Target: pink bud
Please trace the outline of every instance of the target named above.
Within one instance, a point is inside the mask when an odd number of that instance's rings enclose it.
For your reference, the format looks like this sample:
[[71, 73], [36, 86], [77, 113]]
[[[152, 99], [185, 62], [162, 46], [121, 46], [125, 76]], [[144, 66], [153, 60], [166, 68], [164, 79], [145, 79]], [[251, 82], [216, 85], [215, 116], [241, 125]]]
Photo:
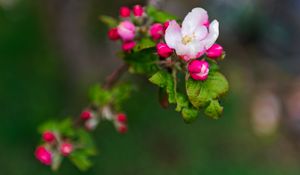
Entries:
[[157, 52], [159, 56], [163, 58], [167, 58], [172, 55], [173, 51], [172, 49], [167, 46], [167, 44], [163, 43], [158, 43], [156, 46]]
[[134, 24], [132, 22], [128, 21], [124, 21], [120, 23], [117, 29], [118, 31], [118, 33], [123, 40], [124, 41], [128, 41], [133, 40], [135, 36], [136, 28]]
[[160, 39], [164, 34], [164, 25], [159, 23], [157, 23], [153, 24], [150, 28], [150, 33], [151, 37], [155, 40]]
[[65, 143], [62, 143], [60, 147], [60, 151], [63, 156], [67, 156], [72, 153], [73, 149], [73, 145], [72, 144], [68, 142], [63, 142]]
[[129, 42], [124, 42], [122, 46], [123, 51], [128, 52], [130, 51], [135, 47], [136, 43], [137, 42], [131, 41], [127, 41]]
[[144, 13], [144, 8], [140, 5], [135, 5], [133, 8], [133, 10], [134, 16], [139, 17], [143, 15]]
[[92, 112], [90, 110], [86, 110], [82, 112], [80, 116], [81, 119], [84, 120], [90, 120], [88, 119], [92, 118]]
[[49, 131], [45, 131], [42, 136], [44, 141], [50, 143], [54, 141], [55, 140], [55, 136], [53, 132]]
[[121, 134], [125, 134], [128, 130], [127, 126], [125, 124], [121, 124], [118, 128], [118, 132]]
[[222, 56], [223, 52], [223, 48], [222, 46], [218, 44], [214, 44], [213, 46], [206, 51], [206, 55], [210, 58], [213, 59], [220, 58], [218, 57]]
[[42, 163], [46, 165], [51, 165], [52, 163], [52, 153], [49, 151], [44, 147], [43, 146], [39, 146], [35, 151], [35, 157]]
[[109, 39], [113, 40], [114, 41], [120, 39], [120, 36], [119, 36], [117, 28], [112, 28], [108, 31], [108, 35]]
[[129, 17], [131, 12], [130, 10], [131, 9], [125, 6], [124, 6], [122, 7], [121, 7], [119, 12], [120, 16], [124, 18]]
[[188, 70], [191, 76], [194, 80], [202, 80], [202, 81], [207, 79], [209, 71], [209, 65], [206, 61], [194, 60], [188, 65]]
[[164, 22], [163, 26], [164, 24], [164, 31], [168, 28], [170, 21], [165, 21], [167, 22]]
[[117, 121], [121, 123], [125, 123], [127, 121], [127, 117], [126, 114], [122, 113], [118, 114], [117, 115]]

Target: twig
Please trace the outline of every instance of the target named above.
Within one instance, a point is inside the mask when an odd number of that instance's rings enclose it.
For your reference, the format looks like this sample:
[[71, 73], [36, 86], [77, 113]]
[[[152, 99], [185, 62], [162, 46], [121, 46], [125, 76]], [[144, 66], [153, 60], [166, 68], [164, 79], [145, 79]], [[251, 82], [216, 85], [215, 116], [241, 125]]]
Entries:
[[108, 89], [113, 88], [111, 87], [115, 85], [115, 84], [120, 78], [123, 74], [125, 72], [128, 70], [128, 64], [125, 63], [122, 65], [113, 72], [107, 77], [105, 82], [103, 86], [104, 89]]

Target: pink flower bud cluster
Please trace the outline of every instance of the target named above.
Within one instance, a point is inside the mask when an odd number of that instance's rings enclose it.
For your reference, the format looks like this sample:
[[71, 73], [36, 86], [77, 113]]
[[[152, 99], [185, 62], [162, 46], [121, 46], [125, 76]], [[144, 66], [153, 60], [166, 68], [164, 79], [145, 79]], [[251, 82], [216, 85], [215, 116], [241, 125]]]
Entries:
[[[114, 41], [121, 40], [122, 44], [122, 50], [125, 52], [130, 52], [136, 45], [135, 37], [136, 37], [138, 32], [137, 29], [139, 27], [134, 24], [134, 20], [137, 20], [144, 17], [146, 15], [145, 12], [144, 8], [140, 5], [136, 5], [131, 9], [126, 6], [121, 7], [119, 11], [119, 14], [121, 21], [116, 28], [111, 28], [108, 32], [108, 36], [110, 40]], [[135, 19], [130, 18], [133, 14], [134, 18]]]
[[127, 118], [126, 114], [122, 113], [118, 113], [120, 114], [116, 114], [114, 120], [114, 124], [117, 130], [120, 134], [124, 134], [128, 131], [127, 122]]
[[63, 156], [67, 156], [69, 155], [74, 151], [73, 144], [67, 140], [63, 139], [63, 141], [58, 134], [56, 134], [52, 131], [46, 131], [42, 134], [42, 138], [44, 143], [36, 148], [35, 152], [35, 156], [42, 164], [50, 166], [53, 162], [54, 151], [59, 150], [59, 153]]

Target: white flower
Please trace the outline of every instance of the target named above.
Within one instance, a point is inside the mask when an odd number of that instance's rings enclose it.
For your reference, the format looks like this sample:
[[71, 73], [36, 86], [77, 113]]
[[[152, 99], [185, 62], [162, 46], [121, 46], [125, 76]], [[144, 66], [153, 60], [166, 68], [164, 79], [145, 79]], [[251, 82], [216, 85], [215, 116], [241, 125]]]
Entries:
[[179, 25], [175, 20], [171, 21], [170, 22], [165, 34], [165, 40], [168, 46], [176, 51], [176, 53], [186, 61], [197, 58], [204, 54], [206, 50], [210, 48], [214, 44], [217, 39], [219, 35], [219, 24], [217, 20], [215, 20], [208, 24], [208, 17], [207, 13], [204, 9], [200, 8], [194, 8], [185, 18], [182, 24], [182, 29]]

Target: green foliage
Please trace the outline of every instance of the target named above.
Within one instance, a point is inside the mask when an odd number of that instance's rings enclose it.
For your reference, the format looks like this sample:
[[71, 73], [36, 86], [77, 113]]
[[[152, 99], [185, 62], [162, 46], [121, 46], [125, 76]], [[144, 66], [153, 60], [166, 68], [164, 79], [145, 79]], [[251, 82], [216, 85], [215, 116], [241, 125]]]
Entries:
[[117, 27], [118, 23], [119, 22], [115, 19], [109, 16], [108, 16], [103, 15], [99, 17], [99, 20], [105, 24], [109, 27], [112, 28]]
[[38, 129], [41, 134], [46, 131], [49, 131], [58, 132], [65, 136], [72, 137], [75, 135], [75, 130], [74, 132], [73, 124], [71, 118], [67, 118], [62, 121], [49, 121], [41, 125]]
[[153, 6], [148, 6], [147, 9], [147, 14], [151, 17], [154, 22], [163, 23], [169, 20], [175, 20], [178, 18], [175, 16], [170, 14], [159, 10]]
[[218, 100], [212, 100], [206, 108], [204, 112], [205, 115], [212, 118], [217, 119], [220, 117], [223, 111], [223, 107], [220, 104]]
[[71, 154], [69, 158], [74, 165], [79, 169], [82, 171], [86, 171], [87, 170], [92, 166], [92, 162], [89, 160], [88, 156], [85, 152], [81, 150], [76, 150], [78, 151], [75, 151]]
[[168, 99], [169, 103], [176, 103], [176, 93], [174, 85], [174, 82], [172, 76], [168, 72], [161, 70], [152, 75], [151, 78], [150, 77], [149, 81], [158, 86], [165, 89], [168, 95]]
[[198, 110], [193, 107], [190, 103], [188, 99], [185, 95], [178, 92], [177, 93], [176, 82], [175, 84], [176, 79], [173, 78], [171, 74], [165, 71], [162, 70], [157, 72], [148, 80], [154, 84], [155, 84], [161, 88], [165, 89], [165, 90], [168, 95], [168, 99], [169, 103], [177, 104], [175, 110], [182, 113], [183, 118], [186, 123], [190, 123], [196, 119], [198, 115]]
[[144, 49], [137, 52], [129, 53], [125, 54], [124, 56], [124, 60], [130, 65], [130, 69], [129, 70], [131, 73], [142, 74], [150, 75], [154, 73], [158, 70], [158, 67], [156, 63], [159, 61], [159, 57], [155, 54], [155, 48], [153, 47], [145, 49]]
[[90, 91], [90, 98], [91, 102], [97, 106], [103, 106], [109, 104], [113, 104], [117, 111], [121, 109], [121, 104], [127, 99], [128, 99], [133, 88], [130, 84], [122, 83], [124, 84], [119, 84], [115, 86], [114, 87], [114, 88], [108, 90], [101, 87], [102, 86], [98, 84], [93, 86]]
[[148, 38], [142, 38], [137, 44], [134, 49], [134, 52], [136, 52], [140, 51], [144, 49], [152, 48], [156, 46], [156, 44], [152, 39], [147, 37]]
[[112, 94], [108, 91], [102, 88], [101, 85], [97, 84], [97, 85], [92, 86], [89, 93], [90, 101], [92, 101], [95, 105], [99, 106], [104, 105], [110, 102], [112, 98]]
[[224, 76], [221, 73], [217, 72], [212, 72], [205, 81], [196, 81], [191, 78], [189, 78], [186, 82], [186, 86], [187, 94], [191, 103], [198, 109], [202, 107], [204, 107], [209, 104], [208, 109], [206, 109], [205, 114], [206, 114], [210, 117], [214, 118], [218, 118], [221, 114], [222, 110], [219, 104], [214, 100], [218, 99], [228, 91], [229, 87], [228, 82]]

